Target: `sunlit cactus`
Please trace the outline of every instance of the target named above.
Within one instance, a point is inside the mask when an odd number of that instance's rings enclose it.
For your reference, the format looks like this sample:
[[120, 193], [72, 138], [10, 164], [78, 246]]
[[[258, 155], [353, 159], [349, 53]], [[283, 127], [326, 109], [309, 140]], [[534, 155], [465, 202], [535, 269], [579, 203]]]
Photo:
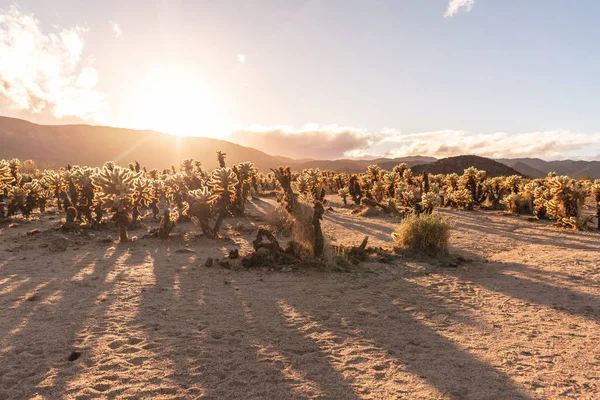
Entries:
[[367, 166], [367, 173], [371, 182], [375, 182], [380, 180], [382, 172], [381, 167], [375, 164]]
[[30, 216], [30, 211], [27, 205], [27, 198], [30, 191], [25, 188], [17, 186], [11, 186], [8, 190], [7, 216], [15, 215], [17, 211], [21, 211], [22, 215], [26, 217]]
[[113, 219], [119, 228], [120, 240], [122, 242], [128, 241], [127, 228], [130, 223], [130, 216], [132, 212], [134, 188], [134, 181], [142, 175], [142, 172], [136, 173], [126, 168], [114, 165], [112, 167], [105, 165], [97, 174], [93, 176], [92, 181], [97, 190], [96, 195], [97, 200], [101, 203], [104, 210], [113, 213]]
[[15, 181], [14, 177], [11, 173], [11, 168], [10, 170], [9, 162], [5, 160], [0, 160], [0, 192], [3, 191], [6, 186], [9, 185]]
[[387, 189], [382, 182], [378, 180], [373, 183], [373, 186], [371, 190], [373, 197], [379, 202], [383, 201], [383, 199], [387, 191]]
[[393, 167], [392, 172], [400, 176], [403, 176], [404, 172], [408, 167], [409, 166], [405, 163], [401, 163]]
[[345, 208], [348, 204], [347, 203], [347, 198], [349, 197], [350, 193], [349, 194], [349, 189], [345, 187], [342, 188], [338, 190], [338, 194], [342, 199]]
[[227, 154], [221, 151], [217, 151], [217, 160], [220, 168], [225, 168], [226, 166], [225, 162], [225, 158]]
[[308, 194], [311, 190], [311, 186], [310, 181], [308, 175], [304, 174], [302, 174], [298, 176], [298, 177], [292, 184], [292, 186], [295, 192], [302, 194]]
[[423, 211], [428, 214], [431, 214], [434, 208], [441, 206], [441, 197], [436, 192], [432, 191], [427, 191], [429, 192], [423, 193], [420, 204]]
[[510, 193], [500, 200], [500, 204], [505, 205], [510, 212], [518, 215], [521, 211], [524, 199], [520, 193]]
[[152, 194], [152, 182], [144, 177], [140, 176], [133, 181], [132, 210], [132, 221], [131, 225], [135, 227], [137, 225], [138, 219], [140, 215], [140, 208], [145, 206], [149, 206], [151, 202]]
[[459, 207], [466, 209], [473, 209], [473, 199], [471, 191], [465, 188], [461, 189], [458, 189], [452, 192], [450, 196], [451, 200]]

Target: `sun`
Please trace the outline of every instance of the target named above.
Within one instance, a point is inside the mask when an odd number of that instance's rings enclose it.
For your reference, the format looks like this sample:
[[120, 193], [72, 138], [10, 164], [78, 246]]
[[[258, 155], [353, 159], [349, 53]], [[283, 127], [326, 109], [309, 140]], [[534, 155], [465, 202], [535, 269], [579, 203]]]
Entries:
[[161, 66], [154, 66], [140, 84], [133, 99], [132, 109], [133, 125], [141, 129], [148, 129], [183, 136], [200, 136], [218, 138], [226, 137], [227, 131], [226, 116], [224, 104], [208, 85], [191, 75], [181, 71]]

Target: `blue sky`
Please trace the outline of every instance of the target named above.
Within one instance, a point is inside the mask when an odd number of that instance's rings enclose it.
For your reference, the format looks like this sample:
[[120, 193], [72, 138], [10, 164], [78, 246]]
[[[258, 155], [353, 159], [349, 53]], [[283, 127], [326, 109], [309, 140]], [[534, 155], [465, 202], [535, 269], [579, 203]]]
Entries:
[[[0, 90], [0, 113], [45, 123], [85, 122], [137, 128], [149, 128], [178, 134], [220, 137], [257, 147], [272, 153], [300, 157], [337, 158], [347, 156], [421, 154], [443, 156], [464, 152], [497, 157], [538, 156], [544, 158], [584, 157], [597, 159], [600, 152], [600, 55], [596, 49], [600, 39], [600, 27], [595, 20], [600, 13], [598, 1], [437, 0], [207, 1], [129, 1], [23, 0], [16, 2], [0, 0], [3, 19], [0, 23], [0, 78], [14, 91]], [[30, 52], [43, 55], [35, 65], [51, 65], [32, 72], [18, 66], [29, 58], [18, 52], [15, 40], [32, 30], [37, 39]], [[72, 32], [71, 39], [47, 39], [62, 32]], [[13, 88], [27, 86], [26, 95]]]

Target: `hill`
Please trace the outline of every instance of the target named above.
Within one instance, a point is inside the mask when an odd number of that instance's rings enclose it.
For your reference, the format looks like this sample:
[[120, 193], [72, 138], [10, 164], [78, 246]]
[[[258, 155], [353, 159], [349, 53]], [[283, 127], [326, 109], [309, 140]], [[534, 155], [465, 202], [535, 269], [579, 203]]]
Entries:
[[361, 160], [351, 159], [325, 160], [312, 160], [299, 162], [300, 160], [293, 161], [289, 164], [296, 170], [301, 170], [307, 168], [319, 168], [323, 170], [332, 170], [340, 172], [362, 172], [366, 170], [369, 165], [375, 164], [379, 166], [384, 170], [391, 171], [397, 164], [405, 163], [410, 167], [421, 164], [431, 163], [436, 161], [434, 157], [414, 156], [404, 157], [391, 159], [389, 158], [380, 158], [371, 160], [359, 159]]
[[438, 160], [434, 163], [414, 166], [412, 170], [414, 174], [419, 174], [426, 172], [434, 174], [446, 174], [453, 173], [462, 174], [466, 168], [473, 166], [478, 169], [486, 171], [488, 177], [515, 175], [523, 175], [514, 169], [494, 160], [488, 158], [471, 155], [460, 155], [462, 156], [451, 157]]
[[215, 151], [221, 150], [227, 154], [226, 161], [231, 164], [250, 160], [263, 172], [282, 164], [282, 160], [255, 149], [243, 146], [222, 140], [196, 137], [182, 137], [151, 131], [144, 131], [100, 126], [80, 125], [39, 125], [13, 118], [0, 117], [0, 158], [10, 158], [33, 159], [39, 166], [64, 167], [67, 163], [94, 166], [101, 166], [107, 159], [122, 164], [126, 164], [135, 160], [150, 168], [168, 168], [172, 165], [178, 166], [182, 159], [193, 158], [202, 162], [204, 167], [213, 168], [217, 166]]
[[[597, 179], [600, 179], [600, 161], [585, 161], [565, 160], [547, 161], [536, 158], [520, 158], [518, 159], [498, 159], [498, 161], [507, 165], [511, 166], [518, 162], [519, 163], [542, 172], [544, 176], [551, 172], [555, 172], [560, 175], [568, 175], [574, 177], [583, 177], [590, 176]], [[514, 168], [527, 175], [524, 168], [522, 171], [519, 166], [515, 165]]]

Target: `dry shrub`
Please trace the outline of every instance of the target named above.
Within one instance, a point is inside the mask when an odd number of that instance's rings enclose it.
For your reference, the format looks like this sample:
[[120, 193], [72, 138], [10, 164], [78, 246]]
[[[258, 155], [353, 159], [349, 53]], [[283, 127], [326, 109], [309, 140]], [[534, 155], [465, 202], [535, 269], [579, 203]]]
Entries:
[[396, 246], [402, 248], [429, 255], [445, 255], [448, 251], [448, 240], [450, 236], [451, 222], [439, 214], [412, 214], [403, 219], [396, 231], [391, 234]]
[[314, 209], [307, 199], [302, 196], [298, 198], [297, 204], [291, 215], [292, 232], [294, 240], [308, 248], [312, 248], [314, 241], [315, 235], [313, 221]]
[[283, 234], [284, 236], [288, 236], [291, 234], [292, 224], [289, 218], [288, 214], [284, 208], [279, 205], [274, 208], [266, 212], [263, 216], [265, 223], [275, 229], [279, 233]]

